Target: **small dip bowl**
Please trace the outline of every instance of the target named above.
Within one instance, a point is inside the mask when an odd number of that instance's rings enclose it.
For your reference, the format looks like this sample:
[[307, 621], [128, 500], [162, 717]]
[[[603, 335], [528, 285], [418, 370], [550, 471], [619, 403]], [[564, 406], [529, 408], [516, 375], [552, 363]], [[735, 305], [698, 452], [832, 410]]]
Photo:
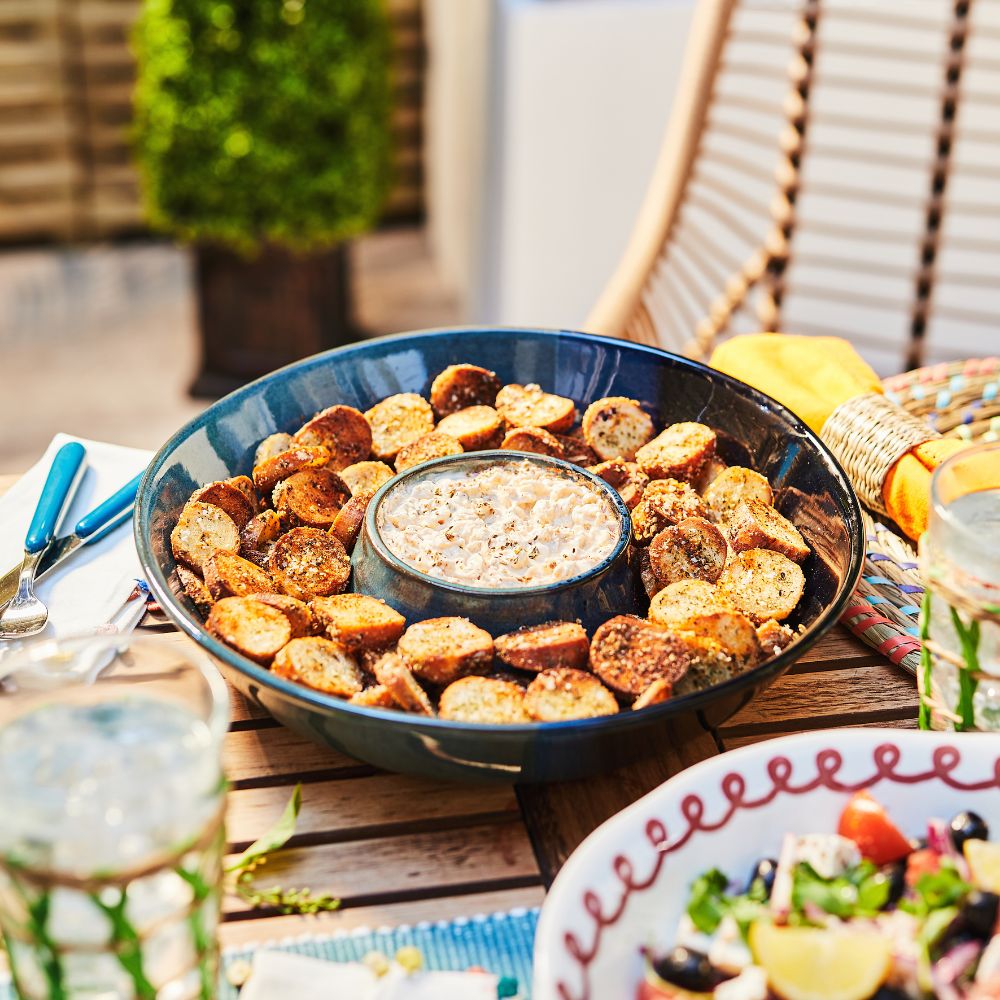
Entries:
[[[634, 613], [637, 606], [634, 575], [629, 565], [631, 521], [627, 508], [615, 490], [597, 476], [565, 461], [532, 453], [497, 450], [449, 456], [412, 467], [383, 485], [368, 506], [364, 526], [353, 556], [353, 590], [383, 599], [412, 622], [432, 617], [463, 616], [496, 636], [519, 627], [554, 620], [579, 620], [589, 632], [615, 614]], [[620, 534], [614, 548], [602, 560], [576, 576], [541, 584], [516, 586], [470, 585], [437, 578], [408, 564], [390, 550], [379, 530], [379, 512], [384, 500], [408, 482], [446, 471], [475, 472], [500, 463], [532, 463], [578, 479], [608, 499], [616, 517]]]

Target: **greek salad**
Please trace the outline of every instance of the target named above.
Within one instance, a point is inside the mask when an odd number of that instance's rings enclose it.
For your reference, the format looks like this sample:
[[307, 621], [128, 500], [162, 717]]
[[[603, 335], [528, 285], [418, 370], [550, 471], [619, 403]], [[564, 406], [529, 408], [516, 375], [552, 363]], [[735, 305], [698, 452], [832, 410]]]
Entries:
[[786, 834], [776, 858], [761, 858], [746, 877], [712, 868], [696, 878], [672, 948], [664, 953], [645, 951], [645, 975], [637, 1000], [775, 1000], [899, 1000], [938, 997], [944, 1000], [1000, 1000], [1000, 936], [997, 932], [1000, 895], [1000, 843], [990, 841], [986, 822], [974, 812], [963, 811], [949, 820], [931, 819], [924, 834], [913, 840], [897, 827], [882, 805], [866, 791], [852, 797], [841, 814], [836, 833]]

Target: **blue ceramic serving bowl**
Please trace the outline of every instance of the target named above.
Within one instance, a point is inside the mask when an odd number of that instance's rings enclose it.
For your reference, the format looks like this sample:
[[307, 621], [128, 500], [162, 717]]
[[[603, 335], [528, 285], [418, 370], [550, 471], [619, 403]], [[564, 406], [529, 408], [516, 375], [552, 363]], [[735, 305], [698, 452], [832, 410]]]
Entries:
[[[471, 453], [437, 459], [407, 470], [383, 485], [367, 508], [364, 528], [352, 558], [352, 589], [383, 599], [412, 622], [434, 617], [462, 616], [487, 626], [494, 635], [553, 620], [579, 620], [590, 633], [612, 615], [635, 609], [637, 600], [636, 576], [630, 562], [631, 522], [629, 511], [617, 493], [600, 478], [567, 462], [535, 454], [497, 450]], [[609, 556], [577, 576], [549, 584], [517, 587], [472, 586], [438, 580], [419, 571], [400, 559], [381, 538], [379, 512], [386, 498], [410, 479], [443, 472], [473, 472], [500, 462], [527, 462], [584, 480], [607, 498], [617, 517], [620, 538]]]
[[[148, 582], [165, 611], [176, 624], [215, 657], [232, 684], [279, 721], [320, 742], [384, 768], [440, 778], [539, 781], [579, 777], [625, 763], [648, 750], [650, 733], [661, 728], [692, 730], [719, 725], [780, 675], [837, 620], [858, 579], [864, 555], [860, 508], [842, 469], [814, 434], [783, 406], [748, 386], [698, 364], [649, 347], [580, 333], [517, 329], [454, 329], [382, 338], [321, 354], [281, 369], [225, 397], [176, 433], [155, 455], [138, 490], [135, 520], [136, 543]], [[795, 645], [759, 667], [725, 683], [635, 712], [572, 722], [507, 726], [466, 724], [352, 705], [275, 676], [207, 634], [196, 610], [178, 587], [168, 535], [192, 490], [207, 482], [251, 471], [256, 443], [272, 432], [295, 429], [318, 410], [338, 402], [364, 409], [399, 391], [427, 394], [432, 380], [445, 366], [463, 361], [494, 369], [502, 382], [537, 383], [582, 405], [603, 396], [622, 395], [639, 400], [659, 426], [681, 420], [700, 420], [716, 429], [723, 459], [756, 468], [774, 484], [777, 508], [798, 526], [813, 550], [805, 564], [806, 590], [792, 623], [805, 628]], [[480, 625], [498, 633], [489, 620]]]

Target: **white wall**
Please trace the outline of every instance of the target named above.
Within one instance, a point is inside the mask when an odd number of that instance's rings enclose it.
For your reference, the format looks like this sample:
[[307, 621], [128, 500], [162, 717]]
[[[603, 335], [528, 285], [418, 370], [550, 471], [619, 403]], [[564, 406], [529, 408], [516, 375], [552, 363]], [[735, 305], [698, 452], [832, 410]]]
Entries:
[[694, 0], [427, 0], [429, 49], [428, 164], [429, 231], [437, 261], [462, 301], [469, 321], [573, 327], [582, 323], [623, 252], [648, 181], [668, 115]]
[[499, 82], [499, 146], [490, 160], [499, 167], [490, 227], [495, 238], [486, 252], [487, 272], [474, 308], [479, 317], [489, 321], [575, 327], [582, 323], [622, 254], [646, 188], [667, 121], [687, 33], [692, 3], [675, 0], [553, 0], [541, 2], [501, 2], [496, 33], [503, 73]]
[[472, 248], [479, 246], [483, 224], [488, 123], [489, 84], [494, 68], [490, 63], [492, 14], [492, 0], [425, 0], [424, 13], [429, 56], [426, 84], [425, 134], [425, 193], [428, 206], [428, 237], [441, 279], [460, 297], [467, 312], [472, 288], [478, 280], [478, 261]]

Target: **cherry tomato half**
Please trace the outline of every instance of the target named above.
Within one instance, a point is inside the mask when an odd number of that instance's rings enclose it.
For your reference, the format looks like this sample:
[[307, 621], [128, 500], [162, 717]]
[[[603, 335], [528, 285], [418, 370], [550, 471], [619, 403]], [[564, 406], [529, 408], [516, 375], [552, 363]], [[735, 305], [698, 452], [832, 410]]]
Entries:
[[912, 850], [910, 842], [888, 817], [882, 805], [867, 792], [863, 791], [853, 795], [840, 817], [837, 833], [855, 842], [864, 857], [877, 865], [882, 865], [905, 858]]
[[922, 875], [936, 873], [940, 868], [940, 855], [929, 849], [924, 848], [913, 852], [907, 857], [906, 869], [904, 878], [907, 885], [912, 887], [916, 885]]

